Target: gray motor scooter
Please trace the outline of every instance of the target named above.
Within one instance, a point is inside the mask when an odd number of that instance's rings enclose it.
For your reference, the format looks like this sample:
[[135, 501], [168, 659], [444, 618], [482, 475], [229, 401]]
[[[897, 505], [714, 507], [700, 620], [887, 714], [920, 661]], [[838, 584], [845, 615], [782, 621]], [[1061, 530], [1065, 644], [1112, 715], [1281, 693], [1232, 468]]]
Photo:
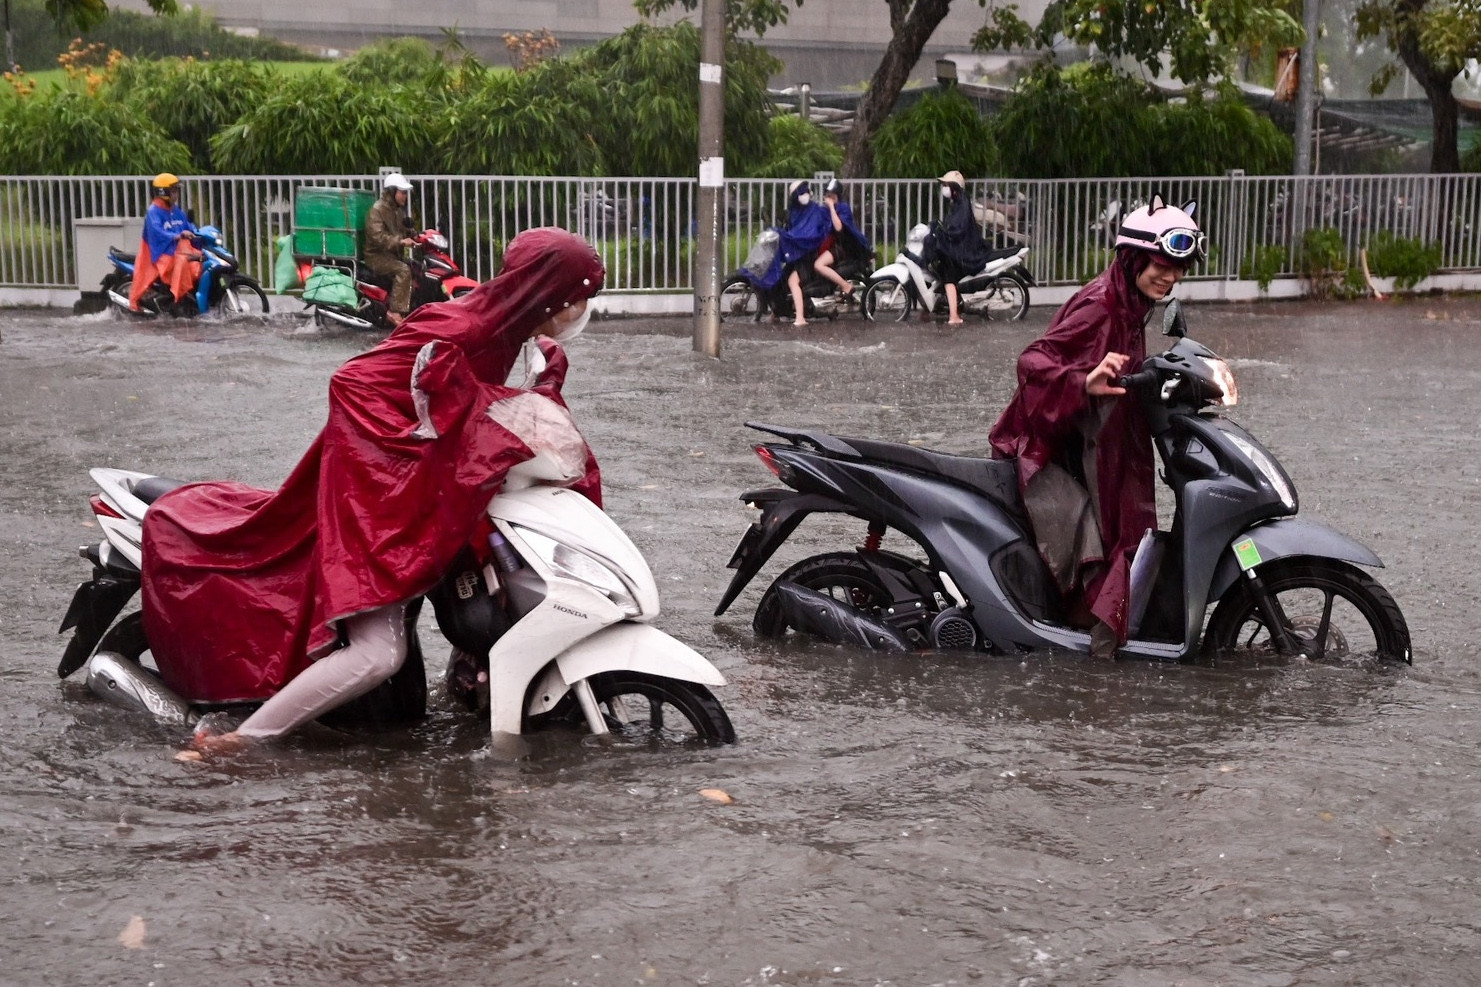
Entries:
[[[765, 637], [801, 631], [841, 643], [881, 650], [960, 649], [1008, 653], [1043, 648], [1090, 651], [1090, 632], [1067, 623], [1064, 603], [1038, 552], [1018, 492], [1016, 462], [949, 455], [907, 445], [748, 422], [749, 426], [783, 439], [756, 446], [758, 457], [787, 487], [747, 491], [741, 499], [763, 513], [745, 532], [728, 566], [737, 570], [715, 613], [722, 615], [808, 514], [850, 514], [868, 525], [863, 547], [805, 558], [778, 576], [761, 598], [752, 625]], [[1174, 342], [1119, 382], [1142, 402], [1176, 507], [1171, 531], [1146, 533], [1132, 563], [1131, 634], [1121, 656], [1176, 661], [1206, 652], [1246, 649], [1321, 659], [1363, 656], [1411, 662], [1410, 637], [1404, 617], [1388, 592], [1361, 567], [1383, 566], [1371, 549], [1332, 529], [1298, 516], [1298, 494], [1283, 467], [1253, 436], [1220, 412], [1238, 399], [1226, 362], [1187, 335], [1181, 305], [1168, 304], [1163, 329]], [[911, 539], [926, 558], [881, 549], [881, 540], [891, 528]]]

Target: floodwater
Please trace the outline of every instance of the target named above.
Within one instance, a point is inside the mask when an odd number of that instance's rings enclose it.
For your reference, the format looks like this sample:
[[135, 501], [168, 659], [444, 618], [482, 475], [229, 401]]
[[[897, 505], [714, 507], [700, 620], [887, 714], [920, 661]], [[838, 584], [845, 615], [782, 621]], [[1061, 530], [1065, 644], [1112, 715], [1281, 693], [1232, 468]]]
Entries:
[[[1189, 309], [1190, 333], [1231, 359], [1244, 399], [1235, 416], [1277, 453], [1297, 483], [1304, 511], [1367, 543], [1389, 564], [1377, 574], [1405, 611], [1415, 644], [1414, 667], [1100, 665], [1075, 657], [874, 656], [825, 646], [757, 640], [748, 621], [766, 581], [798, 557], [855, 543], [862, 532], [810, 522], [723, 619], [711, 617], [747, 516], [737, 494], [772, 481], [751, 453], [746, 418], [921, 442], [951, 452], [977, 452], [1012, 388], [1013, 358], [1050, 318], [1036, 308], [1025, 323], [949, 330], [939, 325], [727, 328], [721, 361], [691, 353], [688, 319], [600, 321], [573, 345], [567, 397], [604, 467], [608, 509], [647, 555], [665, 596], [661, 626], [711, 657], [730, 681], [719, 689], [740, 741], [720, 750], [635, 751], [565, 740], [513, 764], [484, 753], [487, 727], [442, 705], [417, 729], [365, 738], [314, 731], [222, 762], [175, 762], [184, 739], [56, 679], [59, 619], [87, 567], [74, 550], [91, 539], [89, 465], [277, 485], [321, 425], [328, 374], [366, 340], [318, 334], [294, 321], [144, 325], [46, 312], [0, 311], [0, 729], [0, 871], [4, 985], [506, 984], [511, 985], [1224, 985], [1471, 984], [1481, 941], [1481, 674], [1478, 670], [1476, 534], [1481, 513], [1481, 300], [1424, 300], [1393, 304], [1206, 306]], [[447, 647], [424, 621], [430, 676], [439, 673]], [[709, 787], [730, 793], [729, 805], [699, 795]]]

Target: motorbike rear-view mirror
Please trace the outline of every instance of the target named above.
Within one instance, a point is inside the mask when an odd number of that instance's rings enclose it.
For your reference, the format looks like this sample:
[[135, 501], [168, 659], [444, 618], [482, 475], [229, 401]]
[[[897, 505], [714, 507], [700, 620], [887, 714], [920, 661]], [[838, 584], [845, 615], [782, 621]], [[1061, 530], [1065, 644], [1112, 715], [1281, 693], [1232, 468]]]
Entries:
[[1186, 336], [1186, 322], [1181, 309], [1181, 301], [1173, 298], [1167, 305], [1164, 313], [1163, 326], [1163, 334], [1170, 337], [1181, 338]]

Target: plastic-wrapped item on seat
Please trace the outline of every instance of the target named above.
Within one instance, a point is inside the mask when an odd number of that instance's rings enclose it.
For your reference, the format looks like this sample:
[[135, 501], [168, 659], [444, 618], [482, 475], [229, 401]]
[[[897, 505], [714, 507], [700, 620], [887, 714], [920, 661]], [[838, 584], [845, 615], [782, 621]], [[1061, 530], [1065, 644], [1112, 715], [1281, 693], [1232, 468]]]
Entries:
[[779, 247], [780, 235], [774, 230], [768, 229], [760, 235], [748, 254], [742, 266], [755, 277], [760, 278], [766, 274], [772, 265]]

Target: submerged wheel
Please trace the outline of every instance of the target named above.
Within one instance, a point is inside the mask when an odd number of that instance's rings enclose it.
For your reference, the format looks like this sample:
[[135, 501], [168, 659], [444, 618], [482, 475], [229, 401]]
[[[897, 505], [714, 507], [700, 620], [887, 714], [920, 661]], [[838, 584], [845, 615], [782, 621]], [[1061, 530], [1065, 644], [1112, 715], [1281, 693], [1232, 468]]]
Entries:
[[1029, 308], [1029, 293], [1027, 287], [1016, 278], [1006, 275], [998, 275], [987, 284], [982, 308], [985, 318], [994, 321], [1015, 321], [1023, 318]]
[[905, 320], [914, 308], [914, 300], [908, 288], [895, 278], [885, 277], [871, 283], [865, 291], [862, 302], [862, 308], [865, 318], [871, 321], [896, 322]]
[[[1410, 635], [1403, 614], [1387, 590], [1365, 572], [1347, 564], [1328, 560], [1290, 559], [1271, 562], [1260, 569], [1262, 581], [1277, 602], [1286, 624], [1302, 645], [1304, 654], [1315, 660], [1338, 660], [1352, 656], [1371, 656], [1390, 661], [1412, 662]], [[1241, 582], [1222, 598], [1217, 606], [1204, 634], [1205, 651], [1243, 651], [1275, 655], [1276, 649], [1264, 613]]]
[[891, 603], [892, 595], [868, 564], [852, 553], [831, 553], [806, 559], [790, 567], [778, 577], [763, 595], [753, 619], [753, 629], [762, 637], [777, 638], [784, 636], [790, 628], [775, 589], [777, 583], [785, 581], [797, 584], [872, 614]]
[[[589, 679], [594, 697], [611, 733], [622, 741], [669, 744], [698, 742], [734, 743], [735, 733], [727, 714], [708, 688], [701, 684], [633, 671], [622, 670], [596, 674]], [[556, 707], [531, 725], [558, 726], [585, 729], [586, 721], [576, 697], [567, 694]]]
[[722, 322], [759, 321], [761, 314], [760, 299], [753, 285], [743, 277], [732, 277], [724, 283], [720, 296], [720, 318]]
[[265, 292], [256, 282], [248, 278], [235, 278], [227, 283], [220, 299], [220, 310], [225, 315], [242, 315], [265, 316], [269, 313], [269, 303]]

